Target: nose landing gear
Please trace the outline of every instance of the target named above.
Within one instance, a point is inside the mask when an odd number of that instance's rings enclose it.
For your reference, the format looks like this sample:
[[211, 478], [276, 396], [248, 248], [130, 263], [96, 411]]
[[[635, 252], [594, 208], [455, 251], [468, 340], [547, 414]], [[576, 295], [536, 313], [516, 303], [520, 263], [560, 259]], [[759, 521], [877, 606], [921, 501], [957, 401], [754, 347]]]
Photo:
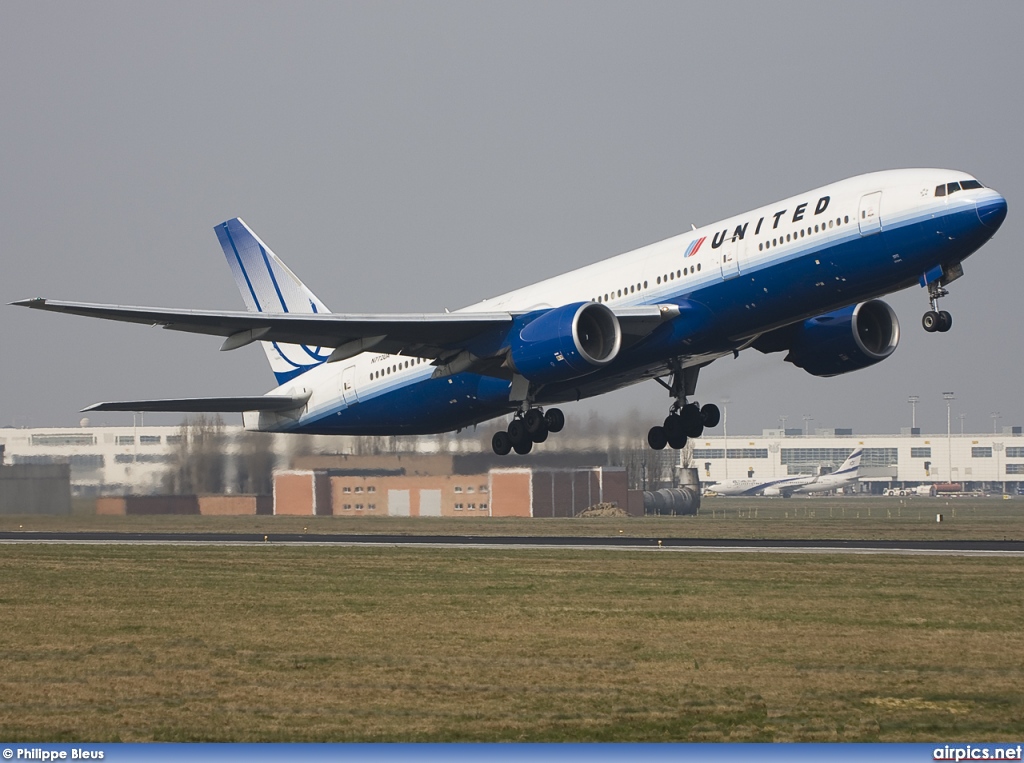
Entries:
[[952, 317], [949, 312], [938, 310], [938, 299], [948, 295], [948, 290], [944, 288], [941, 281], [934, 281], [928, 284], [928, 292], [931, 309], [922, 316], [922, 325], [926, 332], [931, 333], [935, 332], [946, 333], [952, 326]]

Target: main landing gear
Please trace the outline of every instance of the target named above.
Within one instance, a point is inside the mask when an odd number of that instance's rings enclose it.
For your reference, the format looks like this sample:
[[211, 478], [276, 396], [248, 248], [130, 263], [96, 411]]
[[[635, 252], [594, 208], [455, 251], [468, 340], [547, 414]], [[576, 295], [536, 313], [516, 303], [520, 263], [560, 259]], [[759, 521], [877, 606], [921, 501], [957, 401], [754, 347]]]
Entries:
[[948, 291], [936, 281], [928, 285], [931, 309], [922, 316], [922, 326], [928, 333], [939, 332], [943, 333], [949, 331], [952, 325], [952, 317], [948, 311], [938, 311], [938, 298], [948, 295]]
[[688, 439], [702, 436], [705, 427], [713, 428], [719, 424], [721, 416], [719, 408], [713, 404], [687, 403], [687, 396], [694, 394], [699, 368], [683, 368], [677, 360], [673, 365], [671, 383], [666, 383], [659, 378], [655, 379], [668, 389], [671, 396], [675, 399], [670, 409], [670, 413], [661, 426], [653, 426], [648, 433], [648, 443], [652, 449], [661, 450], [667, 446], [677, 450], [685, 447]]
[[549, 433], [557, 433], [563, 429], [565, 422], [564, 414], [557, 408], [551, 408], [545, 412], [538, 408], [530, 408], [523, 412], [518, 411], [506, 430], [495, 433], [492, 439], [492, 448], [495, 454], [502, 456], [507, 455], [513, 450], [520, 455], [525, 455], [531, 452], [534, 443], [543, 443], [547, 438]]

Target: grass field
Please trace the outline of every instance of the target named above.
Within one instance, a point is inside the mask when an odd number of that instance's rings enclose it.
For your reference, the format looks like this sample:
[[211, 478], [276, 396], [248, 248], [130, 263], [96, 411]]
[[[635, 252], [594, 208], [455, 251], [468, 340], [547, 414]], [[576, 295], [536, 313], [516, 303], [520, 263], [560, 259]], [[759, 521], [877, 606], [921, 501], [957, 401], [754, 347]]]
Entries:
[[[1024, 498], [958, 498], [954, 499], [859, 497], [773, 499], [716, 497], [704, 498], [699, 517], [583, 518], [556, 519], [341, 517], [94, 516], [89, 502], [78, 502], [75, 514], [69, 517], [25, 516], [0, 516], [0, 530], [98, 530], [140, 532], [349, 533], [384, 534], [560, 535], [710, 538], [914, 539], [919, 540], [975, 539], [1024, 540]], [[943, 514], [943, 523], [935, 522], [937, 513]]]
[[[942, 557], [722, 554], [645, 551], [465, 550], [286, 547], [269, 544], [252, 548], [0, 545], [0, 737], [10, 740], [450, 741], [455, 740], [823, 740], [890, 741], [1019, 739], [1024, 719], [1024, 560]], [[738, 518], [717, 520], [731, 528], [743, 525]]]

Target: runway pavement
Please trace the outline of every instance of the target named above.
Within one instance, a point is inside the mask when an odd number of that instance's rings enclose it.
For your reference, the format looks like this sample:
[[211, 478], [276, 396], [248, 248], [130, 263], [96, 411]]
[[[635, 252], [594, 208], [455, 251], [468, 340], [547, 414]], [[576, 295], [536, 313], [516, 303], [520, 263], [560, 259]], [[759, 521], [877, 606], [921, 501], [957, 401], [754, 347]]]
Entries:
[[941, 540], [937, 541], [905, 540], [718, 539], [631, 537], [422, 535], [199, 533], [42, 532], [8, 532], [0, 532], [0, 544], [41, 543], [54, 544], [134, 545], [145, 544], [210, 546], [276, 545], [299, 546], [367, 546], [532, 549], [580, 549], [715, 552], [926, 554], [969, 556], [1024, 556], [1024, 541]]

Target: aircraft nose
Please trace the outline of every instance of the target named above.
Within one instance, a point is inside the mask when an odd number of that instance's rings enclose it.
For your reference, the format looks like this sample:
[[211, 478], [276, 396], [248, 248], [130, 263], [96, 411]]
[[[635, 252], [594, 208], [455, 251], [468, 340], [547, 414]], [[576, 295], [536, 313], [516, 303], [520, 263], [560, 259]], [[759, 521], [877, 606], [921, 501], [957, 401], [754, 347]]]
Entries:
[[1007, 213], [1007, 204], [1005, 198], [1000, 195], [993, 199], [978, 203], [977, 212], [981, 223], [987, 227], [998, 229], [1001, 225], [1005, 218]]

